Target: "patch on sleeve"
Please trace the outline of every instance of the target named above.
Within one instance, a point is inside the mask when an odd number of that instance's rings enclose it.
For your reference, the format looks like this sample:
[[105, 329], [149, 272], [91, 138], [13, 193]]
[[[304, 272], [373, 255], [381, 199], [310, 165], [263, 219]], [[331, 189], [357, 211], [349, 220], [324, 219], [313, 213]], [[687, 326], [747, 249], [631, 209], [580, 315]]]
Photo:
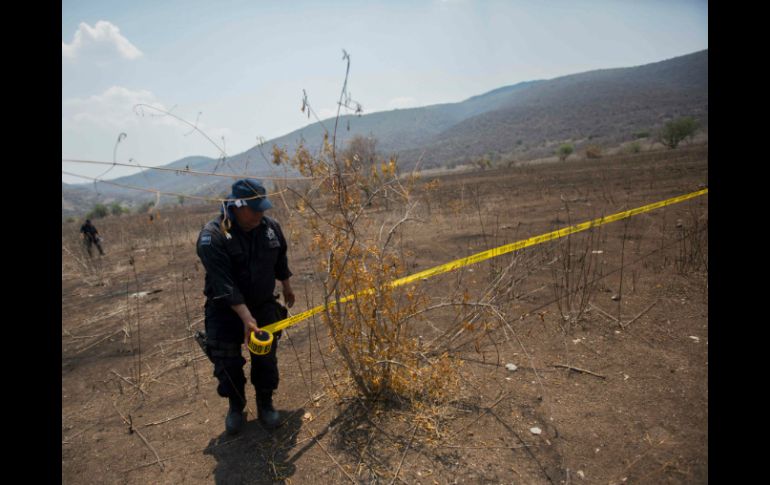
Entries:
[[209, 234], [202, 234], [200, 238], [200, 244], [201, 246], [206, 245], [211, 245], [211, 235]]

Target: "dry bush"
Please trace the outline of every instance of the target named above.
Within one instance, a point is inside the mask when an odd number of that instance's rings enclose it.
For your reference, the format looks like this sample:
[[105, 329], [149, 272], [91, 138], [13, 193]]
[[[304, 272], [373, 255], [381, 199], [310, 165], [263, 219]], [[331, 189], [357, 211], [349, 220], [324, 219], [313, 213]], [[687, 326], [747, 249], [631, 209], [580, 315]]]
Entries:
[[593, 295], [597, 289], [597, 282], [601, 273], [601, 259], [597, 250], [601, 236], [600, 228], [594, 227], [583, 233], [570, 235], [558, 240], [557, 253], [557, 263], [552, 266], [552, 288], [559, 311], [566, 326], [561, 328], [568, 334], [583, 318]]
[[[295, 187], [287, 188], [294, 196], [293, 204], [312, 236], [311, 255], [318, 265], [324, 301], [327, 306], [321, 317], [359, 395], [369, 399], [386, 397], [409, 401], [420, 400], [439, 401], [451, 396], [455, 388], [457, 362], [446, 353], [432, 356], [412, 330], [424, 314], [420, 311], [428, 302], [416, 285], [395, 286], [390, 283], [406, 275], [407, 269], [394, 242], [401, 226], [412, 222], [416, 203], [412, 195], [416, 178], [399, 176], [395, 160], [364, 160], [352, 151], [337, 153], [327, 138], [319, 156], [313, 156], [303, 145], [291, 156], [278, 148], [274, 148], [274, 163], [288, 163], [305, 176], [314, 177], [317, 182], [300, 190]], [[386, 205], [391, 208], [380, 225], [376, 216]]]
[[690, 212], [689, 221], [680, 220], [676, 222], [676, 226], [679, 233], [679, 238], [677, 246], [678, 252], [674, 260], [674, 264], [678, 273], [683, 275], [695, 272], [708, 272], [708, 212], [699, 213], [693, 209]]
[[585, 154], [586, 158], [591, 159], [597, 159], [602, 157], [602, 149], [600, 146], [596, 145], [589, 145], [585, 150]]

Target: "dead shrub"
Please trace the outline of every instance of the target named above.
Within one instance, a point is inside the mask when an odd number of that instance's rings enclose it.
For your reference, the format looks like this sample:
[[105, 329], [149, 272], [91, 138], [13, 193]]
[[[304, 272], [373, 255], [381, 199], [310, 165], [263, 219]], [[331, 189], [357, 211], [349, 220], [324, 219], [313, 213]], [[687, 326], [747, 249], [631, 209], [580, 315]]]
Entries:
[[[344, 152], [338, 155], [326, 136], [321, 154], [314, 156], [301, 146], [291, 158], [286, 154], [274, 154], [274, 160], [286, 160], [304, 175], [316, 177], [317, 182], [303, 191], [290, 189], [297, 199], [293, 204], [312, 236], [310, 251], [319, 271], [326, 310], [321, 314], [338, 354], [347, 369], [358, 394], [370, 399], [386, 397], [399, 399], [439, 401], [451, 397], [455, 389], [457, 362], [446, 353], [431, 354], [411, 328], [423, 317], [427, 299], [416, 285], [395, 285], [391, 283], [406, 275], [407, 269], [394, 244], [395, 238], [402, 226], [412, 222], [416, 202], [412, 198], [415, 177], [399, 177], [395, 160], [363, 160]], [[386, 206], [390, 208], [383, 223], [377, 225], [374, 218]]]
[[585, 154], [586, 158], [591, 159], [597, 159], [602, 157], [602, 149], [600, 146], [596, 145], [589, 145], [585, 150]]
[[552, 288], [558, 309], [566, 326], [561, 328], [568, 334], [583, 318], [593, 295], [596, 291], [598, 278], [600, 274], [600, 261], [598, 243], [600, 239], [599, 228], [593, 228], [577, 235], [570, 235], [560, 239], [557, 248], [557, 262], [552, 267]]

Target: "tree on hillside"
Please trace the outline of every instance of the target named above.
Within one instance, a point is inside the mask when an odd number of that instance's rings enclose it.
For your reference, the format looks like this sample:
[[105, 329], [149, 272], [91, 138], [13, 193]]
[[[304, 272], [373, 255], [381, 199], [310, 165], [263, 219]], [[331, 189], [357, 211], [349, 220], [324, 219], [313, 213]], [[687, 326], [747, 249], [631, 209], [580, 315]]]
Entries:
[[657, 139], [662, 144], [671, 149], [675, 149], [682, 141], [686, 139], [691, 140], [698, 129], [698, 123], [693, 117], [683, 117], [667, 122], [662, 129], [658, 132]]
[[118, 216], [128, 211], [121, 204], [117, 202], [113, 202], [110, 206], [110, 213], [115, 216]]
[[374, 164], [376, 160], [376, 149], [377, 139], [373, 137], [367, 137], [360, 135], [355, 135], [348, 143], [346, 148], [343, 153], [343, 159], [347, 159], [352, 163], [368, 168]]
[[106, 206], [100, 203], [96, 203], [93, 208], [87, 215], [87, 219], [99, 219], [107, 216], [109, 212]]
[[561, 145], [557, 152], [558, 156], [561, 161], [565, 161], [569, 155], [571, 155], [574, 151], [574, 147], [570, 144], [564, 144], [562, 145]]

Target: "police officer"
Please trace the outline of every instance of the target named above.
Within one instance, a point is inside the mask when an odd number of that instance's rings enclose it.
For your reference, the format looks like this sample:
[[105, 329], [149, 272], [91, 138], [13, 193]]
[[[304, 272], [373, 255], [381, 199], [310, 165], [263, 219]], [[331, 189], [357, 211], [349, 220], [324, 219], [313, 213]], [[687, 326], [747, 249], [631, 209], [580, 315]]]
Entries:
[[[289, 280], [292, 274], [288, 267], [286, 242], [279, 223], [263, 214], [272, 207], [262, 183], [254, 179], [240, 179], [233, 184], [232, 191], [219, 216], [204, 226], [197, 239], [197, 253], [206, 270], [204, 293], [207, 298], [205, 306], [206, 349], [214, 365], [214, 375], [218, 380], [218, 395], [228, 398], [230, 407], [224, 424], [228, 433], [238, 433], [246, 420], [244, 412], [246, 402], [244, 366], [246, 362], [241, 353], [241, 343], [247, 343], [251, 332], [285, 317], [285, 309], [276, 300], [274, 293], [277, 279], [281, 282], [284, 300], [288, 307], [294, 306], [295, 296]], [[259, 421], [267, 428], [272, 429], [279, 424], [279, 413], [273, 408], [272, 398], [279, 381], [276, 352], [280, 332], [276, 332], [270, 353], [262, 356], [249, 353], [251, 358], [251, 381], [255, 389]]]
[[84, 224], [80, 227], [80, 232], [83, 236], [84, 241], [89, 257], [92, 257], [92, 245], [96, 245], [101, 256], [105, 255], [101, 245], [101, 238], [98, 231], [89, 219], [86, 219]]

